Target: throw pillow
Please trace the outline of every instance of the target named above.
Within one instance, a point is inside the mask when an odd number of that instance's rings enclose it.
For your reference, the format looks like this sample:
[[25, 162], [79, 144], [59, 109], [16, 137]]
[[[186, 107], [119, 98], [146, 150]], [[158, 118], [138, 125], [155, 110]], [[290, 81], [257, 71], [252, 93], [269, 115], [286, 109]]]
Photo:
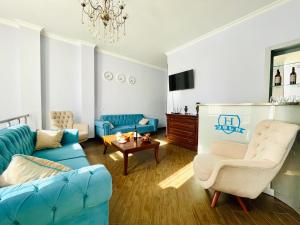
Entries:
[[35, 150], [47, 149], [48, 148], [56, 148], [61, 147], [61, 145], [60, 143], [63, 136], [64, 131], [62, 130], [38, 130], [37, 133], [37, 137], [36, 146]]
[[109, 121], [110, 129], [114, 129], [114, 125], [110, 122]]
[[146, 125], [149, 121], [149, 119], [144, 118], [138, 122], [140, 123], [138, 124], [142, 125]]
[[17, 154], [13, 156], [11, 161], [6, 170], [0, 176], [0, 187], [3, 187], [11, 185], [20, 184], [27, 182], [56, 175], [62, 172], [66, 172], [72, 169], [61, 164], [44, 159], [31, 156]]

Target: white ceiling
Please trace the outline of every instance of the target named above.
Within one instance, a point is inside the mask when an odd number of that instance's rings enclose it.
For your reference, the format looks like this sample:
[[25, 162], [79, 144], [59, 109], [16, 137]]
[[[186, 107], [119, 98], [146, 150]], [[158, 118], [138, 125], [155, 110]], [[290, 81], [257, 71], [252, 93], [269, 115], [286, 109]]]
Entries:
[[101, 49], [125, 56], [149, 64], [163, 68], [167, 68], [166, 59], [164, 53], [190, 41], [215, 29], [240, 18], [256, 10], [276, 1], [277, 0], [127, 0], [127, 11], [129, 14], [129, 18], [127, 26], [127, 36], [116, 44], [106, 44], [100, 41], [93, 40], [86, 26], [81, 24], [81, 9], [79, 0], [0, 0], [0, 17], [7, 19], [19, 19], [45, 27], [44, 31], [57, 34], [67, 38], [78, 39], [94, 43]]

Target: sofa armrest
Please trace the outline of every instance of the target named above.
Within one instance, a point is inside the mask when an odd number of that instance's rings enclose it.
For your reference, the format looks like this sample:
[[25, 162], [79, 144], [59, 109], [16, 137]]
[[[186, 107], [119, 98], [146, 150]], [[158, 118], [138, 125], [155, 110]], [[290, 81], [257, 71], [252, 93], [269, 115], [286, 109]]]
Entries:
[[97, 135], [101, 136], [102, 137], [106, 135], [109, 135], [110, 133], [110, 123], [109, 121], [97, 120], [95, 122], [96, 131]]
[[230, 158], [236, 159], [240, 159], [244, 158], [245, 155], [247, 150], [247, 144], [243, 144], [231, 141], [217, 141], [219, 142], [214, 142], [211, 147], [210, 150], [211, 153], [214, 154], [227, 157]]
[[149, 121], [150, 122], [147, 124], [152, 125], [154, 126], [154, 132], [157, 132], [158, 124], [159, 120], [155, 118], [147, 118]]
[[77, 215], [82, 209], [94, 207], [108, 201], [110, 199], [112, 192], [112, 181], [111, 176], [107, 170], [103, 165], [96, 165], [74, 170], [51, 177], [30, 182], [20, 185], [16, 185], [3, 188], [0, 189], [0, 225], [13, 224], [54, 224], [64, 219]]
[[62, 143], [62, 145], [77, 143], [78, 143], [79, 135], [79, 133], [77, 129], [64, 129], [64, 132], [61, 143]]

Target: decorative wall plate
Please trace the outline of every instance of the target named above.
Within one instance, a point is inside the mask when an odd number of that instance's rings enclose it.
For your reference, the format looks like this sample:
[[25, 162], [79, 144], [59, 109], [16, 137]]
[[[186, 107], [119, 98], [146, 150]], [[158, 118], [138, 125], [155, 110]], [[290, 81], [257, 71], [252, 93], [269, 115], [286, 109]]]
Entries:
[[111, 81], [113, 78], [113, 73], [109, 71], [106, 71], [103, 76], [104, 78], [105, 79]]
[[136, 82], [136, 78], [133, 76], [129, 76], [128, 81], [128, 82], [130, 85], [134, 85]]
[[124, 83], [126, 80], [126, 78], [124, 74], [119, 74], [117, 75], [117, 79], [120, 83]]

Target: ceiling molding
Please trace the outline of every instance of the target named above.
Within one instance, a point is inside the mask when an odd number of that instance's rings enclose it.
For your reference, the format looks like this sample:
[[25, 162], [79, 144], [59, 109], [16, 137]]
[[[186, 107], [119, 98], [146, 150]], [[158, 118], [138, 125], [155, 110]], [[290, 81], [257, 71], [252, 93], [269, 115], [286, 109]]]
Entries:
[[0, 24], [1, 24], [17, 28], [19, 27], [17, 23], [15, 22], [17, 21], [8, 20], [10, 19], [0, 18]]
[[63, 36], [48, 32], [43, 31], [42, 34], [45, 37], [60, 41], [74, 45], [80, 45], [80, 41], [79, 40], [63, 37]]
[[40, 32], [43, 32], [41, 31], [45, 28], [41, 26], [35, 24], [29, 23], [25, 21], [17, 19], [15, 19], [15, 21], [19, 28], [20, 27], [24, 27], [28, 29]]
[[270, 4], [252, 12], [232, 22], [220, 27], [201, 36], [184, 44], [166, 52], [164, 53], [168, 56], [189, 47], [194, 45], [203, 40], [209, 38], [235, 26], [255, 17], [268, 11], [274, 8], [282, 5], [285, 4], [291, 0], [278, 0]]
[[79, 41], [80, 45], [83, 45], [88, 47], [95, 48], [97, 45], [96, 44], [84, 41]]
[[141, 61], [137, 60], [133, 58], [128, 57], [111, 52], [110, 51], [102, 50], [97, 47], [96, 50], [100, 53], [104, 54], [121, 59], [127, 61], [144, 66], [149, 67], [153, 69], [159, 70], [165, 72], [167, 72], [167, 69], [165, 68], [159, 67], [151, 64], [145, 63]]
[[88, 47], [96, 48], [98, 52], [118, 58], [124, 60], [147, 67], [165, 72], [167, 71], [167, 69], [143, 62], [136, 59], [124, 56], [119, 54], [104, 50], [100, 50], [97, 46], [96, 44], [85, 41], [69, 38], [59, 35], [53, 33], [47, 32], [43, 30], [43, 27], [25, 22], [26, 21], [16, 20], [10, 20], [2, 18], [0, 18], [0, 24], [1, 24], [13, 27], [18, 28], [21, 26], [40, 31], [42, 36], [46, 37], [60, 41], [74, 45], [80, 46], [81, 45], [90, 46]]

